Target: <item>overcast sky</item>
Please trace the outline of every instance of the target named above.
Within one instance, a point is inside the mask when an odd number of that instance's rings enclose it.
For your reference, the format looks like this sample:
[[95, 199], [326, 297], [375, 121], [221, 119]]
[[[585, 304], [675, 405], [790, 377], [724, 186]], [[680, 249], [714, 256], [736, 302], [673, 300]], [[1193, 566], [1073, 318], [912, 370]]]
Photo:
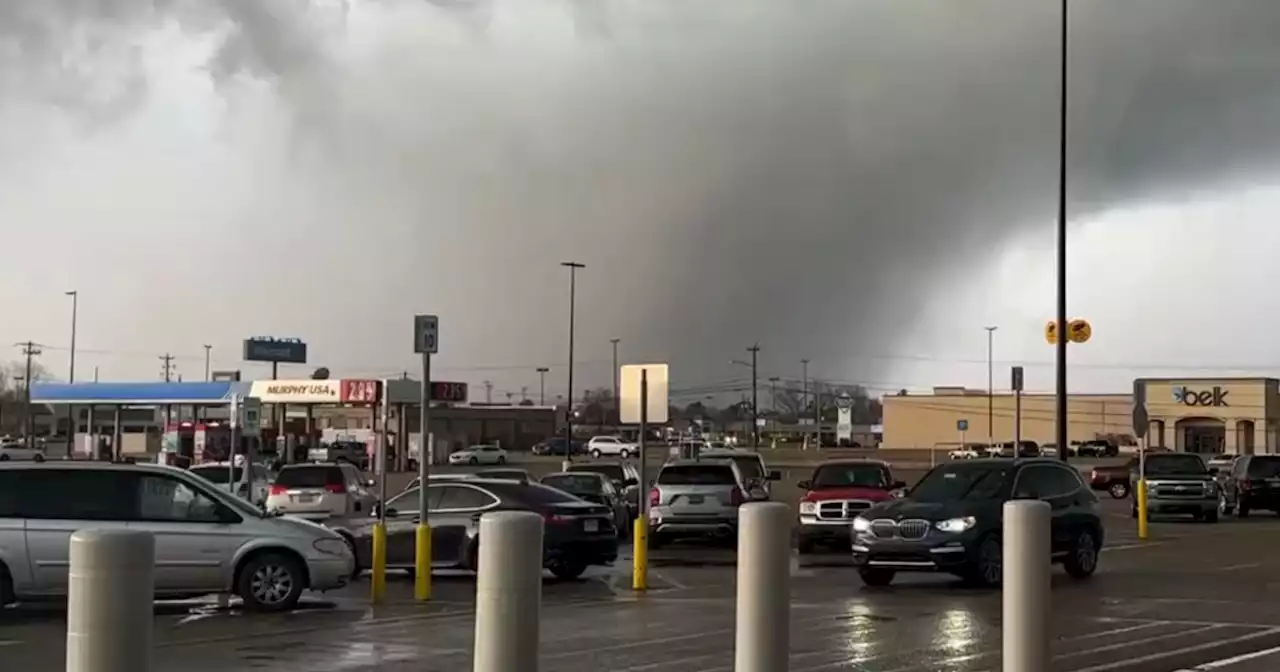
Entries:
[[[537, 366], [550, 366], [548, 394], [564, 392], [569, 280], [561, 260], [586, 263], [578, 278], [578, 387], [609, 385], [611, 337], [621, 338], [622, 361], [670, 361], [674, 388], [689, 397], [742, 387], [750, 372], [729, 362], [759, 341], [761, 377], [799, 378], [804, 357], [812, 375], [884, 390], [986, 382], [986, 325], [997, 325], [998, 383], [1011, 362], [1027, 364], [1030, 388], [1052, 388], [1052, 352], [1041, 333], [1053, 310], [1059, 15], [1051, 0], [312, 0], [19, 0], [0, 4], [0, 307], [0, 344], [32, 339], [47, 345], [40, 361], [65, 377], [72, 289], [80, 291], [78, 378], [157, 379], [161, 353], [172, 352], [185, 379], [203, 377], [203, 344], [213, 344], [214, 367], [264, 377], [267, 368], [239, 363], [240, 339], [253, 335], [299, 336], [335, 375], [394, 375], [417, 367], [409, 339], [415, 311], [441, 315], [439, 378], [494, 383], [495, 396], [538, 387]], [[1071, 314], [1092, 320], [1096, 339], [1073, 349], [1072, 388], [1123, 392], [1137, 375], [1278, 375], [1269, 270], [1279, 243], [1275, 159], [1280, 137], [1279, 4], [1262, 0], [1074, 0], [1071, 24]]]

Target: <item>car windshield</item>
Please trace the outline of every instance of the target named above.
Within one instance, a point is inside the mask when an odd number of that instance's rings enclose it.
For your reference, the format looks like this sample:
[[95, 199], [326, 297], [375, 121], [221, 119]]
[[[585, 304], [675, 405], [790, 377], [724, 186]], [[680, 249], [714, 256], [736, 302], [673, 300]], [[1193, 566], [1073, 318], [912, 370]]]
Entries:
[[728, 465], [706, 464], [672, 465], [662, 469], [657, 480], [658, 485], [736, 485], [737, 483], [733, 470]]
[[276, 476], [275, 484], [288, 487], [303, 488], [323, 488], [328, 485], [339, 485], [345, 482], [340, 468], [327, 466], [302, 466], [282, 469]]
[[999, 494], [1007, 480], [1010, 472], [1010, 467], [1005, 465], [944, 465], [931, 470], [910, 492], [908, 496], [913, 501], [933, 503], [963, 500], [989, 499]]
[[623, 469], [621, 465], [599, 464], [586, 464], [582, 465], [572, 465], [569, 470], [571, 472], [580, 472], [601, 474], [609, 478], [614, 481], [621, 482], [625, 481], [626, 477]]
[[881, 488], [888, 487], [890, 483], [888, 470], [884, 466], [875, 464], [830, 464], [818, 467], [811, 481], [811, 487], [816, 488], [861, 487]]
[[1150, 455], [1145, 459], [1145, 476], [1202, 475], [1206, 473], [1206, 466], [1199, 456], [1192, 454], [1167, 454], [1163, 455]]
[[204, 466], [194, 467], [190, 470], [192, 474], [197, 475], [216, 484], [224, 484], [229, 482], [229, 479], [235, 482], [240, 482], [243, 477], [243, 467], [234, 467], [234, 477], [230, 476], [232, 472], [232, 468], [226, 465], [206, 465]]
[[603, 485], [599, 477], [595, 475], [582, 473], [583, 474], [563, 474], [546, 476], [542, 480], [542, 484], [570, 493], [580, 493], [595, 494], [602, 491]]
[[1280, 457], [1260, 456], [1251, 457], [1246, 474], [1253, 478], [1271, 478], [1280, 477]]

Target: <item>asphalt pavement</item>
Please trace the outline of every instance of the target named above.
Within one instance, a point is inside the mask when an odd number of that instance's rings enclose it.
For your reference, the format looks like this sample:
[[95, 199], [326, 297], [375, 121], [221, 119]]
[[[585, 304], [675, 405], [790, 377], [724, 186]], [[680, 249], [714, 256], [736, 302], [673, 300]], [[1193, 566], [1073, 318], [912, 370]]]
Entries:
[[[1076, 583], [1055, 569], [1051, 605], [1054, 632], [1052, 672], [1268, 672], [1280, 669], [1280, 558], [1272, 549], [1280, 530], [1280, 518], [1265, 515], [1217, 523], [1155, 522], [1148, 541], [1137, 541], [1125, 502], [1107, 502], [1108, 542], [1097, 577]], [[164, 603], [156, 609], [154, 672], [294, 671], [325, 672], [455, 672], [471, 668], [474, 578], [462, 573], [439, 574], [434, 578], [435, 600], [423, 605], [412, 602], [412, 580], [392, 572], [386, 605], [368, 605], [366, 581], [332, 594], [309, 596], [303, 607], [286, 614], [263, 615], [218, 609], [210, 602]], [[654, 554], [650, 593], [638, 597], [629, 590], [629, 562], [594, 570], [581, 581], [544, 581], [540, 670], [544, 672], [728, 672], [732, 670], [735, 578], [732, 549], [674, 547]], [[889, 588], [864, 588], [842, 554], [798, 557], [792, 568], [791, 671], [850, 670], [885, 672], [972, 672], [1000, 669], [1000, 591], [969, 589], [948, 577], [903, 575]], [[0, 611], [0, 669], [50, 670], [64, 668], [65, 611], [51, 607]]]

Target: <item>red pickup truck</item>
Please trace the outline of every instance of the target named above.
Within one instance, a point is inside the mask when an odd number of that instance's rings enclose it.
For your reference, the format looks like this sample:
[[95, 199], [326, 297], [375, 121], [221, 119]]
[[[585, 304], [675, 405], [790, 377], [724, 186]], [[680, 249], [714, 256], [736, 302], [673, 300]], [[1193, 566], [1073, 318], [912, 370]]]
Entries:
[[906, 487], [905, 482], [894, 480], [889, 464], [881, 461], [865, 459], [847, 459], [825, 462], [817, 466], [809, 479], [797, 484], [805, 493], [799, 503], [798, 551], [803, 554], [812, 553], [819, 546], [837, 548], [847, 551], [851, 542], [851, 525], [854, 518], [863, 511], [878, 503], [895, 498], [900, 490]]

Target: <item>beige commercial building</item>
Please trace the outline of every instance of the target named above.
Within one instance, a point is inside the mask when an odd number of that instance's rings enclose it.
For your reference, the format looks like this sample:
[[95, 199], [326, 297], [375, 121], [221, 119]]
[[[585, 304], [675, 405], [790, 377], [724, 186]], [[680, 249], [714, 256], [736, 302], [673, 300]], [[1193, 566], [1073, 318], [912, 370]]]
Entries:
[[[1172, 378], [1135, 380], [1134, 389], [1145, 402], [1149, 445], [1187, 452], [1210, 453], [1280, 453], [1280, 381], [1268, 378]], [[883, 446], [894, 448], [954, 448], [962, 442], [984, 444], [990, 439], [997, 444], [1014, 440], [1015, 404], [1013, 395], [999, 392], [988, 401], [987, 391], [954, 387], [936, 387], [932, 394], [886, 396], [883, 400]], [[1074, 394], [1068, 400], [1068, 437], [1073, 442], [1107, 438], [1125, 447], [1139, 444], [1134, 427], [1134, 394]], [[1055, 442], [1055, 394], [1023, 394], [1021, 405], [1021, 437], [1044, 445]]]

